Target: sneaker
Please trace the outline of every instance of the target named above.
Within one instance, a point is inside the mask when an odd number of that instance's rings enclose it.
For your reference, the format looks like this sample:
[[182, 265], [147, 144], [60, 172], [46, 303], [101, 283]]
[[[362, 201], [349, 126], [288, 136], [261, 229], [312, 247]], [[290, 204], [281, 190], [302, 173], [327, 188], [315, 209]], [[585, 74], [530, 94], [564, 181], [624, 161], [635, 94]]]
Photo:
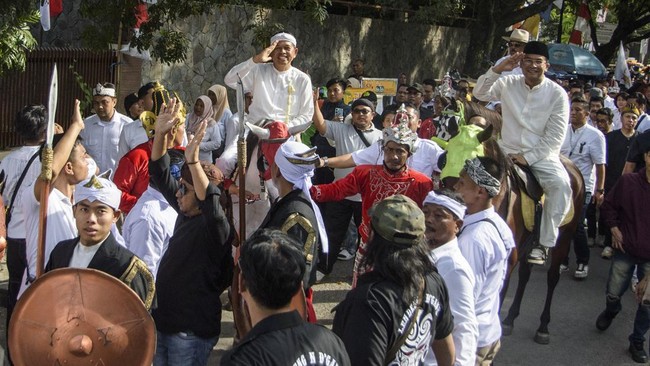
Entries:
[[637, 343], [631, 342], [629, 347], [629, 351], [631, 355], [633, 360], [637, 363], [645, 363], [648, 361], [648, 357], [644, 349], [644, 344], [642, 343]]
[[608, 329], [612, 322], [612, 321], [616, 315], [616, 314], [613, 315], [605, 310], [598, 317], [596, 323], [596, 327], [601, 331]]
[[346, 249], [342, 249], [339, 253], [338, 252], [337, 259], [343, 261], [347, 261], [352, 259], [355, 257], [355, 253], [352, 253]]
[[569, 270], [569, 266], [565, 264], [561, 264], [559, 268], [559, 272], [562, 273], [567, 272]]
[[587, 277], [588, 275], [588, 265], [580, 263], [577, 267], [574, 274], [574, 277], [578, 279], [583, 279]]
[[532, 249], [527, 258], [527, 262], [531, 264], [544, 265], [546, 260], [548, 256], [548, 252], [549, 248], [545, 246], [539, 245], [537, 245]]
[[612, 255], [613, 257], [614, 252], [612, 248], [613, 247], [607, 246], [602, 250], [601, 257], [604, 259], [611, 259]]

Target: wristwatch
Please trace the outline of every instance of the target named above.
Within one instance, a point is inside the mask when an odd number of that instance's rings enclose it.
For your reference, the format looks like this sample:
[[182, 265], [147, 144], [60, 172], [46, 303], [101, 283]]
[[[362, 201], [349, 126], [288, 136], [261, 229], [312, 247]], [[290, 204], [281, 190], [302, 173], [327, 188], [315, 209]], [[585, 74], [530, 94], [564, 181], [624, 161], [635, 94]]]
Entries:
[[323, 156], [325, 157], [322, 157], [323, 163], [323, 167], [328, 167], [329, 163], [328, 161], [328, 157], [327, 156]]

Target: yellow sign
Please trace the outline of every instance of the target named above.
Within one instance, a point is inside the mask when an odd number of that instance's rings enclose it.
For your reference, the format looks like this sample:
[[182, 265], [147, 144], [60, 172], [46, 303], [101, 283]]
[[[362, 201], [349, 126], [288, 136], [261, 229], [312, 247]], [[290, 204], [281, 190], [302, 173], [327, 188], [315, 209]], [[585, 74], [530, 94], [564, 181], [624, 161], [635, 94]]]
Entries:
[[368, 78], [362, 78], [362, 89], [366, 90], [370, 90], [378, 95], [387, 95], [392, 96], [396, 95], [398, 79]]

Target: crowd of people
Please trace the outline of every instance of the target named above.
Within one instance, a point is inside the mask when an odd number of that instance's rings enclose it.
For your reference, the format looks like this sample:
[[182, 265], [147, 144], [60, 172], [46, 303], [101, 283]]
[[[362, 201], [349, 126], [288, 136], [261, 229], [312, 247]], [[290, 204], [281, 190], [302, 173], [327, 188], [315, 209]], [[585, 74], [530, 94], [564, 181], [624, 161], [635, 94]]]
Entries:
[[[482, 147], [471, 151], [468, 157], [455, 156], [461, 140], [492, 132], [506, 160], [530, 169], [546, 195], [537, 241], [524, 260], [543, 266], [558, 237], [558, 230], [569, 211], [572, 191], [561, 156], [568, 158], [581, 172], [585, 189], [584, 205], [573, 210], [583, 218], [574, 235], [575, 278], [589, 276], [589, 246], [603, 245], [602, 258], [612, 259], [604, 312], [597, 318], [596, 327], [604, 332], [621, 309], [620, 299], [634, 275], [642, 280], [650, 263], [647, 204], [650, 200], [650, 118], [647, 113], [650, 84], [642, 78], [626, 91], [612, 77], [588, 83], [547, 78], [549, 54], [545, 43], [529, 40], [528, 32], [516, 30], [507, 38], [509, 52], [476, 81], [428, 78], [411, 84], [400, 78], [395, 95], [380, 98], [370, 89], [349, 104], [344, 103], [345, 88], [364, 86], [364, 59], [355, 59], [351, 76], [327, 80], [322, 96], [308, 75], [291, 65], [298, 52], [298, 41], [291, 33], [277, 33], [259, 54], [233, 67], [224, 77], [224, 85], [214, 85], [186, 106], [163, 82], [149, 82], [123, 100], [127, 116], [117, 112], [116, 86], [106, 82], [93, 88], [93, 115], [83, 120], [77, 102], [70, 126], [54, 138], [51, 187], [38, 178], [41, 152], [47, 126], [47, 110], [34, 104], [19, 111], [14, 123], [25, 144], [0, 161], [6, 179], [3, 197], [7, 210], [7, 263], [9, 270], [8, 320], [21, 294], [36, 280], [39, 213], [42, 197], [48, 197], [45, 242], [46, 271], [64, 267], [101, 269], [128, 284], [141, 299], [156, 323], [157, 341], [153, 365], [205, 365], [221, 334], [222, 292], [229, 290], [230, 301], [245, 304], [250, 329], [239, 328], [237, 343], [222, 358], [221, 365], [381, 365], [386, 364], [491, 365], [501, 348], [500, 294], [508, 272], [508, 260], [517, 244], [510, 228], [494, 207], [509, 165], [486, 155]], [[336, 307], [332, 331], [317, 324], [312, 286], [331, 273], [337, 261], [353, 260], [352, 289]], [[629, 349], [634, 362], [646, 362], [645, 335], [650, 327], [650, 309], [639, 304]], [[240, 187], [237, 140], [242, 130], [247, 148], [246, 187]], [[226, 86], [239, 91], [245, 110], [235, 114], [230, 110]], [[238, 232], [241, 209], [245, 209], [246, 232]], [[568, 256], [559, 270], [570, 270]], [[295, 305], [295, 297], [303, 299], [304, 309]], [[241, 189], [246, 202], [239, 202]]]

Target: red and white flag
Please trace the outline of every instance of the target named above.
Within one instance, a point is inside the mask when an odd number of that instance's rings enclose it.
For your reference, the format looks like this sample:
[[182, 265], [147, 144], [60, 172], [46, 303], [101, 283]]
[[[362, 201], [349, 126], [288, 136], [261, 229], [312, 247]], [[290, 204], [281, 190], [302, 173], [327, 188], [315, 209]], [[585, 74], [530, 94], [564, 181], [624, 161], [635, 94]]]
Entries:
[[620, 43], [617, 59], [615, 70], [615, 79], [624, 84], [626, 88], [630, 88], [632, 84], [631, 79], [631, 75], [627, 64], [625, 52], [622, 41]]
[[49, 31], [51, 26], [51, 19], [57, 16], [62, 13], [63, 7], [62, 0], [40, 0], [40, 18], [42, 26], [44, 31]]
[[573, 31], [572, 31], [569, 42], [571, 44], [575, 44], [581, 46], [585, 43], [590, 42], [591, 34], [590, 32], [589, 21], [591, 19], [591, 15], [586, 0], [583, 0], [579, 6]]

